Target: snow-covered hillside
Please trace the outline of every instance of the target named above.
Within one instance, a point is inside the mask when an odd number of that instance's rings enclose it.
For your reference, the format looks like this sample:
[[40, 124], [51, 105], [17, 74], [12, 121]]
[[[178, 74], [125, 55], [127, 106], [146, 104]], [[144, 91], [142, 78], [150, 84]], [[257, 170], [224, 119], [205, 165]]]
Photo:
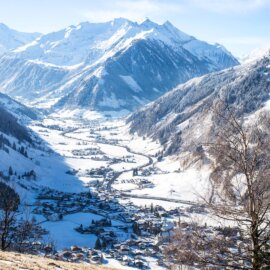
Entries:
[[36, 165], [28, 155], [28, 149], [34, 146], [35, 143], [40, 141], [37, 136], [27, 126], [34, 121], [40, 119], [41, 115], [40, 113], [32, 109], [25, 106], [5, 95], [0, 93], [0, 161], [0, 180], [7, 175], [8, 170], [10, 166], [16, 168], [17, 172], [22, 173], [28, 170], [32, 170]]
[[10, 54], [0, 58], [0, 86], [3, 92], [31, 103], [56, 108], [84, 108], [107, 111], [132, 110], [160, 96], [165, 92], [178, 84], [197, 76], [237, 65], [238, 61], [220, 45], [211, 45], [186, 34], [177, 29], [169, 22], [159, 25], [148, 20], [140, 24], [122, 18], [104, 23], [84, 23], [42, 36], [31, 43], [16, 49]]
[[15, 117], [22, 123], [26, 123], [33, 120], [37, 120], [38, 116], [40, 113], [39, 112], [20, 103], [16, 101], [8, 96], [4, 94], [0, 93], [0, 108], [5, 110], [11, 114]]
[[0, 56], [5, 53], [11, 50], [15, 49], [31, 42], [41, 35], [38, 33], [27, 33], [19, 32], [15, 30], [9, 28], [9, 27], [2, 23], [0, 23]]
[[252, 113], [268, 104], [270, 89], [270, 55], [269, 51], [257, 60], [239, 66], [191, 80], [184, 84], [180, 85], [154, 102], [131, 115], [128, 119], [131, 132], [141, 135], [146, 135], [160, 141], [164, 148], [167, 154], [172, 154], [182, 152], [196, 151], [196, 147], [202, 143], [208, 141], [211, 136], [213, 122], [211, 108], [218, 100], [223, 100], [230, 105], [234, 105], [237, 109], [240, 115]]

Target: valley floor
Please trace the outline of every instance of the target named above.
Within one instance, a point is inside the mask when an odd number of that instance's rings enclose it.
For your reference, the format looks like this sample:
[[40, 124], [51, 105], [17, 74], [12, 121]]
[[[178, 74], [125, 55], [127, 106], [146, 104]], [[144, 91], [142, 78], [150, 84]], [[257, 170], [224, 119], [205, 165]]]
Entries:
[[[31, 128], [40, 140], [40, 149], [31, 149], [28, 155], [33, 160], [22, 160], [17, 170], [33, 169], [30, 164], [35, 164], [34, 169], [37, 174], [37, 179], [23, 182], [17, 180], [20, 191], [35, 217], [49, 233], [47, 237], [51, 239], [59, 251], [67, 249], [74, 245], [90, 249], [94, 248], [98, 238], [115, 248], [108, 248], [101, 261], [107, 265], [126, 269], [130, 266], [135, 267], [144, 267], [154, 269], [163, 269], [163, 261], [161, 251], [156, 248], [171, 231], [174, 223], [180, 220], [184, 222], [199, 219], [203, 222], [208, 221], [197, 200], [198, 195], [203, 189], [207, 172], [203, 175], [193, 168], [181, 173], [179, 163], [175, 160], [167, 158], [161, 160], [157, 158], [161, 148], [158, 143], [128, 134], [124, 121], [100, 118], [97, 116], [93, 119], [77, 117], [64, 118], [59, 115], [55, 115], [44, 119], [42, 123], [38, 122], [31, 124]], [[134, 238], [133, 225], [135, 220], [141, 227], [142, 234], [135, 239], [135, 243], [128, 242]], [[111, 219], [111, 224], [101, 224], [105, 219]], [[94, 226], [100, 226], [102, 232], [95, 232]], [[158, 217], [153, 215], [153, 208], [158, 209]], [[80, 252], [87, 258], [85, 249]], [[158, 227], [159, 234], [152, 233]], [[150, 229], [149, 220], [153, 221]], [[93, 196], [89, 198], [89, 190]]]

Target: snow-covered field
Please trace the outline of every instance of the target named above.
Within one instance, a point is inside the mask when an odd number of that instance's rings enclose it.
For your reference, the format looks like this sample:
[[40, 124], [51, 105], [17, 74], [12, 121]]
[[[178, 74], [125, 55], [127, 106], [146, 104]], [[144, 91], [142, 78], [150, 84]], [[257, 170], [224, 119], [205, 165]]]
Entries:
[[98, 220], [103, 217], [89, 213], [77, 213], [65, 216], [61, 222], [47, 221], [49, 222], [44, 223], [44, 227], [50, 232], [50, 236], [53, 240], [57, 249], [63, 249], [75, 245], [83, 247], [88, 247], [93, 248], [95, 244], [97, 238], [95, 235], [91, 234], [84, 235], [79, 233], [74, 230], [74, 227], [78, 227], [81, 224], [85, 225], [90, 224], [93, 219]]
[[[183, 172], [178, 171], [180, 166], [177, 160], [172, 158], [167, 158], [158, 163], [154, 157], [154, 164], [150, 166], [158, 170], [156, 174], [154, 173], [148, 176], [132, 176], [132, 168], [140, 167], [149, 160], [144, 155], [152, 156], [160, 150], [160, 145], [156, 142], [149, 140], [144, 140], [137, 136], [133, 136], [127, 133], [127, 130], [122, 120], [107, 121], [103, 120], [93, 121], [89, 120], [88, 127], [85, 127], [88, 120], [84, 120], [85, 122], [81, 123], [80, 118], [74, 119], [70, 118], [64, 119], [54, 118], [44, 119], [44, 125], [58, 125], [62, 128], [69, 128], [74, 130], [64, 134], [63, 131], [56, 130], [33, 125], [31, 128], [48, 144], [46, 145], [54, 152], [38, 158], [40, 165], [39, 180], [42, 185], [63, 191], [76, 192], [81, 192], [85, 187], [83, 185], [93, 178], [86, 176], [82, 173], [75, 176], [67, 175], [66, 171], [71, 169], [82, 171], [103, 167], [109, 167], [116, 171], [122, 171], [129, 170], [121, 175], [113, 185], [115, 189], [123, 191], [131, 190], [131, 194], [140, 195], [147, 195], [164, 198], [180, 199], [195, 202], [205, 187], [205, 180], [209, 174], [206, 170], [204, 174], [193, 168]], [[108, 161], [99, 161], [93, 160], [88, 156], [76, 156], [71, 152], [74, 150], [83, 150], [90, 148], [97, 148], [111, 158], [121, 158], [127, 156], [132, 155], [134, 163], [129, 163], [121, 162], [117, 164], [109, 164]], [[124, 180], [130, 180], [143, 177], [153, 183], [153, 187], [149, 188], [138, 189], [137, 185], [129, 183], [120, 183]], [[96, 137], [101, 137], [109, 141], [108, 143], [98, 141]], [[119, 139], [118, 145], [110, 144], [110, 140], [114, 140]], [[137, 153], [143, 154], [130, 154], [126, 147]]]
[[[191, 168], [185, 171], [180, 171], [180, 165], [176, 157], [166, 158], [158, 161], [157, 154], [161, 151], [160, 143], [129, 134], [123, 119], [107, 119], [95, 114], [91, 121], [91, 117], [76, 117], [72, 116], [64, 118], [59, 115], [53, 115], [40, 122], [34, 122], [29, 126], [39, 139], [39, 148], [28, 148], [28, 158], [23, 157], [16, 152], [11, 150], [10, 154], [3, 153], [4, 160], [0, 165], [0, 169], [8, 168], [15, 160], [19, 161], [15, 171], [19, 174], [34, 169], [38, 178], [34, 181], [20, 179], [24, 186], [31, 186], [26, 190], [18, 184], [19, 193], [24, 194], [24, 200], [30, 202], [35, 205], [38, 190], [46, 188], [68, 194], [86, 192], [89, 188], [103, 196], [103, 192], [94, 185], [98, 181], [103, 184], [108, 183], [108, 192], [112, 192], [110, 186], [114, 192], [118, 192], [117, 203], [127, 208], [131, 203], [136, 207], [160, 206], [167, 210], [186, 207], [192, 203], [196, 203], [200, 194], [205, 190], [208, 173], [206, 169], [199, 171], [195, 168]], [[48, 220], [39, 214], [35, 214], [36, 218], [49, 233], [48, 237], [53, 241], [57, 249], [61, 250], [74, 245], [91, 248], [95, 246], [97, 238], [96, 234], [82, 234], [73, 229], [80, 226], [87, 227], [95, 220], [100, 220], [104, 218], [104, 214], [86, 212], [81, 210], [76, 210], [64, 216], [62, 220]], [[109, 182], [105, 182], [104, 177], [96, 174], [99, 169], [109, 173], [115, 172], [115, 176]], [[158, 269], [156, 262], [149, 258], [148, 264], [153, 269]], [[191, 216], [206, 222], [205, 216], [197, 214]], [[126, 224], [113, 219], [112, 223], [116, 226]], [[128, 234], [122, 234], [117, 237], [123, 240], [128, 239]], [[115, 260], [109, 258], [109, 265], [117, 265]], [[54, 202], [48, 199], [48, 203]], [[136, 168], [138, 173], [134, 174]]]

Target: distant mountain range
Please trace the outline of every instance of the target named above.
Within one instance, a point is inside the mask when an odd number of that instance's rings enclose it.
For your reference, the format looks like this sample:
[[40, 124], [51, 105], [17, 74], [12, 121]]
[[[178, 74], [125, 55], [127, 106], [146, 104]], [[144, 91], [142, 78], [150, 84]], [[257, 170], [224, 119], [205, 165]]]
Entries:
[[36, 33], [25, 33], [14, 30], [9, 28], [9, 27], [4, 24], [0, 23], [0, 55], [1, 55], [11, 50], [13, 50], [19, 47], [29, 43], [31, 42], [41, 35], [42, 34]]
[[239, 66], [193, 79], [185, 83], [180, 85], [157, 100], [149, 104], [133, 114], [127, 119], [132, 133], [136, 133], [142, 136], [147, 136], [159, 141], [163, 145], [165, 155], [184, 153], [192, 153], [196, 152], [198, 146], [209, 140], [214, 133], [215, 129], [218, 125], [213, 118], [213, 105], [221, 101], [236, 109], [239, 116], [251, 115], [259, 110], [263, 108], [270, 109], [269, 97], [270, 89], [270, 49], [265, 54], [255, 60]]
[[180, 83], [185, 82], [192, 78], [238, 65], [238, 60], [221, 45], [210, 45], [180, 31], [169, 22], [159, 25], [149, 20], [140, 24], [122, 18], [104, 23], [82, 23], [47, 35], [29, 34], [27, 43], [22, 41], [15, 46], [6, 46], [2, 40], [4, 36], [11, 36], [14, 31], [6, 27], [4, 33], [0, 32], [0, 45], [10, 50], [0, 58], [0, 88], [2, 92], [33, 105], [56, 109], [67, 109], [86, 108], [91, 110], [108, 111], [133, 110], [157, 98]]

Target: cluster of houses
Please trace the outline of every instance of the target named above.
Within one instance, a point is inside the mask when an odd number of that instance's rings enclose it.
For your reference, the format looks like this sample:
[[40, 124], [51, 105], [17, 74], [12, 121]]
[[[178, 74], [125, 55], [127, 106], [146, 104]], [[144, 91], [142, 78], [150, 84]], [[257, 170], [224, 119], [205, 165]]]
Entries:
[[95, 234], [97, 237], [97, 241], [95, 245], [95, 248], [99, 250], [103, 248], [103, 250], [112, 248], [113, 245], [118, 243], [119, 239], [122, 235], [125, 238], [129, 237], [129, 236], [132, 232], [132, 224], [119, 223], [112, 222], [111, 218], [102, 218], [104, 219], [96, 220], [92, 220], [91, 224], [87, 226], [83, 226], [82, 224], [78, 227], [74, 228], [76, 231], [82, 234]]
[[153, 166], [150, 166], [146, 168], [136, 169], [133, 170], [133, 176], [138, 176], [147, 177], [147, 176], [160, 174], [163, 173], [161, 174], [167, 173], [158, 168]]
[[82, 212], [85, 208], [90, 207], [93, 200], [92, 198], [92, 194], [89, 192], [77, 194], [75, 193], [66, 193], [55, 190], [50, 189], [46, 187], [38, 196], [35, 203], [35, 207], [33, 213], [42, 215], [48, 220], [54, 221], [61, 220], [64, 215], [75, 213]]
[[104, 152], [103, 152], [98, 148], [91, 147], [91, 148], [80, 149], [76, 149], [72, 150], [72, 154], [76, 156], [84, 157], [85, 156], [89, 156], [104, 155]]
[[115, 145], [119, 145], [119, 141], [120, 142], [118, 139], [114, 139], [110, 138], [112, 139], [107, 139], [101, 136], [102, 135], [97, 135], [95, 138], [95, 139], [97, 143], [106, 144]]
[[[124, 266], [135, 267], [143, 269], [149, 269], [149, 258], [160, 266], [166, 268], [168, 261], [163, 251], [178, 227], [184, 233], [190, 233], [194, 230], [193, 225], [185, 221], [194, 214], [208, 213], [204, 205], [193, 205], [167, 210], [160, 206], [152, 204], [148, 206], [136, 206], [130, 201], [124, 204], [119, 202], [124, 200], [125, 194], [112, 188], [108, 190], [108, 183], [117, 173], [107, 166], [88, 170], [83, 173], [96, 180], [90, 182], [92, 192], [78, 193], [66, 193], [46, 188], [39, 195], [36, 202], [34, 213], [43, 215], [49, 221], [61, 221], [65, 215], [76, 213], [92, 213], [100, 216], [99, 220], [89, 220], [89, 225], [81, 224], [73, 228], [80, 234], [94, 234], [97, 238], [94, 249], [83, 247], [73, 246], [68, 249], [55, 252], [48, 247], [46, 255], [50, 256], [56, 259], [73, 262], [106, 263], [111, 259], [117, 260]], [[167, 173], [156, 167], [148, 166], [147, 168], [133, 169], [133, 179], [120, 180], [114, 179], [120, 183], [131, 183], [137, 185], [139, 189], [149, 188], [153, 187], [153, 183], [146, 178], [148, 175]], [[240, 244], [238, 230], [234, 228], [228, 230], [209, 226], [195, 227], [208, 237], [218, 237], [221, 241], [227, 236], [230, 240], [230, 248], [237, 250]], [[73, 150], [73, 155], [82, 157], [89, 156], [94, 160], [107, 161], [109, 165], [125, 162], [130, 163], [136, 162], [133, 155], [117, 158], [110, 158], [98, 148], [88, 148], [81, 150]], [[108, 131], [112, 128], [103, 127], [90, 131], [89, 138], [95, 138], [96, 142], [114, 145], [119, 143], [119, 139], [107, 139], [96, 133], [96, 131]], [[162, 152], [156, 155], [158, 161], [162, 161]], [[69, 174], [77, 174], [79, 171], [71, 170]], [[62, 130], [56, 126], [51, 128]], [[118, 134], [110, 132], [111, 136]]]
[[[64, 128], [59, 126], [59, 125], [54, 124], [52, 125], [47, 125], [40, 123], [36, 123], [35, 125], [43, 128], [55, 130], [62, 131], [64, 130]], [[44, 132], [44, 130], [41, 131]]]
[[154, 186], [154, 184], [152, 182], [145, 178], [133, 178], [129, 179], [122, 179], [118, 181], [119, 183], [124, 184], [132, 184], [136, 185], [138, 189], [151, 188], [155, 187]]
[[114, 171], [109, 167], [101, 166], [101, 167], [88, 170], [86, 170], [86, 175], [90, 176], [94, 178], [102, 178], [111, 177], [113, 175]]
[[98, 250], [86, 248], [86, 247], [71, 246], [69, 249], [64, 249], [66, 250], [56, 252], [53, 254], [47, 255], [47, 256], [56, 260], [60, 260], [70, 262], [76, 262], [74, 263], [84, 262], [96, 264], [102, 264], [104, 261], [104, 256], [102, 252]]
[[119, 261], [122, 265], [132, 267], [136, 267], [142, 269], [149, 269], [149, 263], [146, 257], [154, 257], [157, 261], [161, 261], [162, 253], [161, 255], [160, 249], [157, 245], [153, 243], [153, 241], [146, 240], [140, 239], [130, 239], [126, 241], [118, 244], [113, 245], [111, 249], [105, 253], [107, 258], [113, 258]]
[[[114, 190], [111, 192], [105, 192], [66, 193], [46, 188], [38, 196], [34, 213], [43, 215], [47, 220], [54, 221], [60, 221], [66, 215], [80, 212], [93, 213], [102, 217], [98, 220], [94, 220], [87, 225], [81, 225], [73, 228], [78, 232], [84, 234], [95, 234], [98, 240], [94, 248], [105, 253], [109, 258], [113, 258], [121, 262], [122, 264], [146, 269], [148, 264], [147, 258], [151, 257], [155, 259], [160, 265], [163, 264], [163, 256], [160, 251], [160, 247], [171, 233], [176, 225], [176, 221], [181, 216], [187, 215], [184, 209], [179, 209], [165, 210], [164, 207], [151, 205], [142, 207], [136, 206], [131, 202], [124, 204], [120, 204], [117, 199], [122, 196]], [[58, 256], [66, 260], [76, 261], [79, 260], [89, 261], [89, 255], [87, 255], [91, 250], [87, 249], [86, 253], [81, 251], [75, 254], [70, 250], [58, 253]], [[96, 261], [102, 262], [102, 259]]]

